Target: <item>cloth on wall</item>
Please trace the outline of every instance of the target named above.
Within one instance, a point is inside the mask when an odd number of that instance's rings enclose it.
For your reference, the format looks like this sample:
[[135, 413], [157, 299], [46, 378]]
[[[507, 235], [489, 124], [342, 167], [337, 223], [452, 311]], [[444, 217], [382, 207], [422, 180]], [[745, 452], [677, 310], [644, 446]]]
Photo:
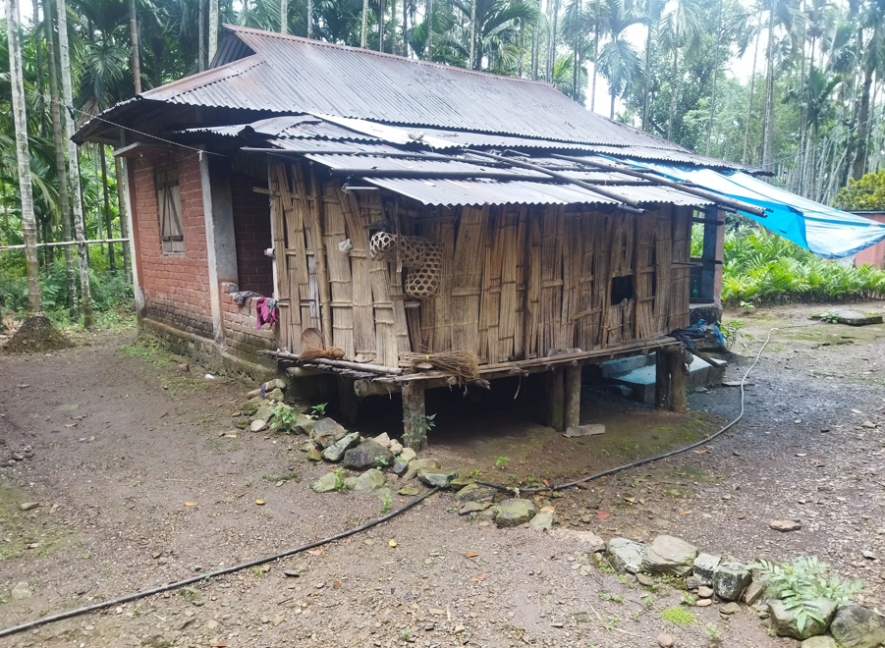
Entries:
[[261, 297], [261, 294], [253, 291], [240, 291], [231, 293], [232, 300], [241, 307], [246, 304], [248, 314], [251, 315], [251, 303], [253, 299]]
[[263, 324], [270, 324], [272, 327], [279, 319], [279, 313], [276, 299], [261, 297], [255, 301], [257, 318], [256, 328], [260, 330]]

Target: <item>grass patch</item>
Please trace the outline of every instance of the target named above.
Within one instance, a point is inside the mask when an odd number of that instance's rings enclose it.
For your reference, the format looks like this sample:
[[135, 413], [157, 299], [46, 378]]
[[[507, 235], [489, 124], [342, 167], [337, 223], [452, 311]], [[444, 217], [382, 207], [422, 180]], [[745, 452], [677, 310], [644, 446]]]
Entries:
[[695, 622], [696, 616], [682, 607], [674, 606], [666, 609], [661, 612], [661, 618], [664, 620], [677, 625], [684, 626], [688, 626]]

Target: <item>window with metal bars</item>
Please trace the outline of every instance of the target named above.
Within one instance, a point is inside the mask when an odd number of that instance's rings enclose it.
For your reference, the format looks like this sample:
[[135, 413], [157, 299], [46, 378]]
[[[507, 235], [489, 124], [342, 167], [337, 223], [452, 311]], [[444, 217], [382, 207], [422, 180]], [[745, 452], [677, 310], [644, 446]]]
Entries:
[[177, 169], [164, 169], [156, 173], [155, 181], [162, 250], [163, 255], [181, 254], [184, 252], [184, 233], [182, 223], [181, 201]]

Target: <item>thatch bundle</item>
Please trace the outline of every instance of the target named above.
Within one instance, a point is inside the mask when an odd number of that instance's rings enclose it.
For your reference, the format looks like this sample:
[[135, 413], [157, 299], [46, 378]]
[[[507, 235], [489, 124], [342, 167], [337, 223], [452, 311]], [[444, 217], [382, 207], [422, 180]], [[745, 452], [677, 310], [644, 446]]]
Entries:
[[407, 353], [401, 354], [401, 359], [414, 365], [425, 363], [429, 364], [442, 373], [457, 378], [459, 382], [467, 382], [479, 379], [479, 359], [476, 353], [469, 351], [453, 351], [427, 354], [417, 353]]

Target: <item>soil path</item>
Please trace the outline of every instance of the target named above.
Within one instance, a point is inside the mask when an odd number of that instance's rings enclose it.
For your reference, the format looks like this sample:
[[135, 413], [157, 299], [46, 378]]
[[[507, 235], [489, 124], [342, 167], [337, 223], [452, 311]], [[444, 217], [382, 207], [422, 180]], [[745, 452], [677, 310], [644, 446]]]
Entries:
[[[379, 516], [385, 504], [375, 495], [356, 493], [313, 494], [307, 484], [329, 469], [306, 462], [299, 438], [237, 431], [232, 420], [248, 386], [223, 378], [207, 381], [198, 367], [178, 374], [175, 359], [134, 344], [130, 335], [47, 356], [0, 358], [0, 627], [274, 553], [342, 531]], [[587, 548], [569, 533], [540, 534], [528, 528], [500, 529], [457, 516], [451, 494], [441, 494], [388, 523], [319, 551], [170, 593], [0, 640], [0, 646], [402, 646], [550, 646], [579, 648], [654, 645], [658, 632], [671, 632], [680, 646], [708, 646], [713, 623], [722, 631], [722, 646], [780, 646], [751, 609], [724, 619], [715, 607], [691, 610], [698, 619], [684, 627], [662, 620], [661, 611], [680, 604], [682, 593], [664, 584], [652, 592], [588, 566]], [[784, 560], [815, 553], [847, 576], [864, 578], [870, 602], [885, 602], [885, 425], [885, 326], [857, 329], [823, 324], [778, 332], [751, 379], [744, 422], [700, 452], [628, 471], [552, 501], [564, 527], [645, 540], [664, 532], [680, 536], [707, 551]], [[609, 430], [604, 436], [570, 441], [532, 422], [533, 403], [506, 398], [472, 406], [445, 394], [433, 405], [440, 421], [429, 456], [490, 479], [545, 478], [560, 482], [694, 440], [737, 415], [739, 390], [726, 387], [690, 395], [690, 416], [663, 415], [591, 387], [584, 392], [586, 419], [605, 422]], [[790, 307], [730, 316], [746, 322], [736, 350], [750, 355], [771, 326], [808, 323], [807, 313], [821, 308]], [[395, 429], [395, 405], [370, 406], [365, 430]], [[783, 535], [767, 528], [771, 518], [800, 518], [803, 530]], [[731, 380], [741, 376], [749, 360], [738, 357], [728, 370]], [[25, 581], [33, 597], [13, 601], [12, 588]], [[40, 502], [36, 509], [20, 511], [24, 502]], [[395, 496], [391, 509], [409, 500]], [[15, 452], [27, 458], [7, 464]]]

